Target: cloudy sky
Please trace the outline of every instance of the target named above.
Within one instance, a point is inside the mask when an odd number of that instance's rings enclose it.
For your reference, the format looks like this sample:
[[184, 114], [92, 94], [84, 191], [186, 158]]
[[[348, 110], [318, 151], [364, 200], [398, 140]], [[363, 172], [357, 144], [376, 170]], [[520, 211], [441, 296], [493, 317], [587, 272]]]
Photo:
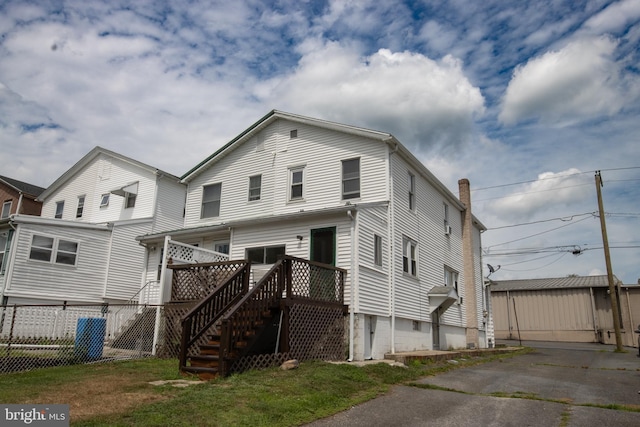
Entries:
[[459, 178], [471, 179], [474, 214], [490, 229], [483, 234], [484, 262], [500, 267], [491, 279], [558, 277], [606, 273], [593, 172], [602, 170], [604, 202], [614, 273], [626, 283], [637, 283], [640, 273], [640, 62], [640, 0], [577, 0], [485, 1], [453, 0], [394, 1], [387, 0], [103, 1], [8, 0], [0, 4], [0, 174], [46, 187], [97, 144], [180, 176], [273, 108], [392, 133], [416, 154], [456, 195]]

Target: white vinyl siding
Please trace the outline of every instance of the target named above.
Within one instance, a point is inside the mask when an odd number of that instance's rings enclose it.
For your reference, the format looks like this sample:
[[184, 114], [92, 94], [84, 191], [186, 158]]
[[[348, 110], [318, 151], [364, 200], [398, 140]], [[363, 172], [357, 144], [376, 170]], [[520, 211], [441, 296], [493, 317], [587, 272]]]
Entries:
[[[387, 145], [380, 141], [283, 120], [278, 120], [261, 130], [260, 134], [264, 139], [264, 151], [256, 151], [257, 137], [252, 135], [246, 142], [240, 142], [213, 165], [195, 177], [189, 183], [185, 221], [185, 227], [216, 223], [229, 222], [233, 220], [298, 212], [301, 208], [301, 203], [289, 203], [290, 187], [289, 169], [293, 167], [305, 165], [303, 186], [304, 210], [324, 209], [344, 205], [341, 194], [342, 180], [342, 159], [352, 159], [355, 151], [360, 157], [360, 203], [388, 200], [387, 184], [388, 180], [387, 161]], [[200, 218], [202, 186], [223, 181], [224, 185], [219, 218]], [[260, 203], [247, 203], [247, 171], [262, 175]], [[292, 142], [289, 132], [293, 128], [298, 129], [298, 137]]]
[[[359, 254], [358, 289], [356, 301], [359, 312], [384, 316], [388, 316], [390, 308], [389, 299], [390, 292], [389, 283], [389, 245], [387, 233], [388, 225], [387, 220], [388, 210], [387, 206], [377, 206], [359, 210], [357, 218], [359, 234], [357, 239]], [[382, 248], [381, 257], [382, 266], [375, 265], [375, 240], [372, 236], [380, 236]]]
[[[102, 297], [106, 268], [109, 251], [108, 246], [110, 234], [109, 230], [79, 229], [73, 229], [69, 227], [53, 227], [46, 225], [38, 225], [20, 224], [17, 232], [14, 236], [17, 240], [15, 261], [12, 265], [11, 280], [4, 294], [14, 297], [23, 297], [65, 300], [70, 301], [103, 302]], [[31, 243], [34, 235], [51, 237], [55, 239], [77, 243], [79, 251], [76, 258], [75, 267], [51, 262], [37, 262], [29, 259], [32, 246]], [[136, 278], [139, 284], [140, 275], [138, 271]]]

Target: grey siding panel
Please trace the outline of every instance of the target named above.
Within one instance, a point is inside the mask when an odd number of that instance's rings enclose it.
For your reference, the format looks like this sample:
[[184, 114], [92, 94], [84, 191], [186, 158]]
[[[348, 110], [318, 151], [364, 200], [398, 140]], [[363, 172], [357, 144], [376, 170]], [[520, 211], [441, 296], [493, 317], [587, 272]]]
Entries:
[[155, 215], [155, 220], [152, 232], [156, 233], [169, 230], [174, 230], [183, 226], [184, 222], [184, 217], [186, 190], [186, 185], [171, 181], [166, 178], [159, 178], [158, 182], [157, 207]]
[[[389, 298], [390, 294], [389, 283], [389, 247], [387, 213], [387, 207], [373, 207], [358, 211], [359, 234], [358, 239], [359, 267], [358, 294], [356, 312], [388, 316], [390, 312]], [[376, 266], [374, 262], [374, 234], [382, 237], [382, 266]]]
[[[391, 157], [393, 180], [393, 203], [395, 226], [394, 244], [397, 249], [395, 259], [397, 275], [395, 289], [395, 308], [397, 316], [417, 320], [430, 321], [428, 292], [435, 286], [444, 285], [444, 271], [445, 265], [459, 273], [459, 294], [464, 297], [464, 282], [462, 252], [461, 212], [441, 193], [422, 176], [397, 155]], [[417, 242], [418, 246], [418, 274], [417, 279], [402, 273], [402, 251], [403, 235]], [[464, 326], [464, 305], [453, 304], [441, 318], [441, 323], [454, 326]], [[416, 207], [414, 211], [409, 210], [409, 192], [408, 175], [410, 171], [415, 177], [415, 196]], [[444, 232], [444, 203], [449, 206], [449, 223], [452, 228], [452, 235], [446, 236]]]
[[[72, 229], [67, 227], [58, 227], [35, 225], [20, 225], [19, 230], [19, 239], [12, 277], [7, 294], [28, 297], [43, 297], [61, 300], [91, 302], [101, 302], [105, 276], [108, 252], [109, 231]], [[77, 266], [72, 266], [29, 260], [30, 245], [34, 234], [60, 238], [79, 243]]]
[[107, 278], [107, 285], [104, 297], [111, 300], [127, 300], [133, 296], [140, 288], [141, 284], [141, 275], [144, 267], [145, 259], [145, 250], [135, 239], [136, 236], [148, 233], [151, 229], [151, 221], [145, 223], [125, 225], [115, 224], [113, 231], [111, 252], [109, 262], [109, 270]]
[[[303, 125], [279, 119], [263, 130], [260, 137], [264, 139], [264, 150], [256, 151], [256, 137], [241, 144], [213, 167], [196, 177], [189, 185], [185, 223], [187, 227], [205, 224], [212, 224], [248, 217], [280, 214], [339, 206], [345, 203], [341, 198], [341, 161], [357, 157], [361, 158], [361, 198], [356, 201], [360, 203], [383, 200], [387, 197], [386, 186], [386, 145], [379, 141]], [[222, 182], [222, 189], [220, 217], [204, 220], [200, 219], [202, 195], [202, 185]], [[289, 167], [305, 165], [304, 176], [304, 201], [288, 202]], [[248, 201], [248, 190], [249, 176], [262, 174], [262, 195], [259, 201]], [[289, 136], [292, 129], [298, 129], [298, 137], [291, 140]]]

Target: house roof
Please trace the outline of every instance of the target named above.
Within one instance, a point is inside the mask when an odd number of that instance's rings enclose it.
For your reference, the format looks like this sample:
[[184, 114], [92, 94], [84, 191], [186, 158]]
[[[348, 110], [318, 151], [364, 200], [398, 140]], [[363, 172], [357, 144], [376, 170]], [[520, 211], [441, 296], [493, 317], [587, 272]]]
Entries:
[[[513, 291], [536, 290], [559, 289], [591, 288], [594, 287], [608, 287], [608, 276], [604, 275], [598, 275], [596, 276], [578, 276], [555, 278], [528, 279], [516, 280], [491, 281], [491, 292]], [[622, 284], [615, 276], [613, 281], [617, 284]]]
[[41, 187], [30, 184], [4, 176], [0, 176], [0, 181], [4, 183], [18, 192], [33, 197], [34, 199], [46, 190]]
[[[443, 184], [405, 147], [390, 133], [373, 130], [295, 114], [285, 112], [274, 109], [226, 144], [194, 167], [181, 177], [182, 183], [187, 183], [192, 180], [235, 149], [238, 145], [254, 136], [258, 132], [277, 120], [282, 119], [336, 131], [365, 137], [381, 141], [390, 145], [395, 149], [418, 171], [433, 185], [438, 189], [454, 204], [461, 210], [465, 209], [465, 205]], [[474, 223], [481, 231], [487, 228], [474, 216]]]
[[38, 200], [42, 201], [45, 199], [70, 179], [79, 171], [92, 161], [93, 159], [102, 154], [114, 158], [118, 159], [124, 162], [138, 166], [140, 168], [160, 176], [164, 176], [179, 181], [179, 177], [125, 156], [101, 147], [100, 146], [96, 146], [73, 166], [64, 173], [45, 190], [38, 196]]

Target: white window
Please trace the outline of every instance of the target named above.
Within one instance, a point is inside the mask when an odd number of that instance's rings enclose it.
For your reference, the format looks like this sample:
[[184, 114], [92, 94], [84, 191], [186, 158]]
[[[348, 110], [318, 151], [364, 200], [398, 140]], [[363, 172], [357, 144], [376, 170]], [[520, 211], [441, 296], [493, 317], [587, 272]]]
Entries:
[[290, 131], [290, 139], [293, 139], [298, 137], [298, 130], [296, 129], [294, 129]]
[[124, 209], [136, 207], [135, 206], [136, 199], [138, 194], [134, 193], [130, 193], [126, 192], [125, 195], [125, 202]]
[[457, 292], [458, 288], [458, 278], [459, 274], [456, 271], [445, 266], [444, 273], [444, 286], [446, 286], [453, 287]]
[[273, 264], [278, 261], [278, 257], [285, 254], [285, 245], [279, 246], [262, 247], [246, 248], [246, 259], [250, 260], [252, 264]]
[[4, 274], [6, 264], [4, 259], [6, 254], [8, 253], [8, 247], [7, 247], [10, 241], [8, 237], [8, 232], [4, 232], [0, 234], [0, 274]]
[[408, 197], [409, 209], [413, 211], [414, 209], [415, 211], [415, 177], [412, 173], [408, 173]]
[[403, 270], [404, 272], [413, 276], [417, 276], [417, 243], [414, 241], [406, 237], [403, 237]]
[[12, 202], [10, 199], [9, 201], [5, 201], [3, 204], [1, 213], [0, 218], [5, 219], [3, 218], [8, 218], [10, 215], [11, 210]]
[[229, 254], [229, 242], [227, 241], [223, 242], [216, 242], [214, 245], [214, 251], [226, 254]]
[[75, 266], [78, 252], [78, 243], [57, 238], [39, 235], [33, 235], [30, 250], [29, 259], [34, 260]]
[[377, 266], [382, 266], [382, 237], [378, 235], [374, 234], [374, 264]]
[[78, 197], [78, 203], [77, 207], [76, 218], [80, 218], [83, 216], [83, 212], [85, 200], [85, 196], [84, 195]]
[[304, 197], [304, 166], [299, 167], [291, 168], [289, 173], [290, 179], [290, 189], [289, 200], [302, 200]]
[[253, 201], [260, 200], [261, 196], [261, 175], [256, 175], [249, 178], [249, 189], [248, 200]]
[[101, 197], [100, 207], [105, 207], [109, 205], [109, 202], [110, 194], [108, 193], [104, 194]]
[[62, 218], [63, 214], [64, 206], [64, 201], [58, 201], [56, 203], [55, 218], [59, 218], [58, 219]]
[[355, 158], [357, 159], [342, 160], [342, 199], [360, 198], [360, 158]]
[[201, 218], [205, 218], [218, 217], [220, 213], [221, 195], [221, 183], [203, 186], [202, 206], [201, 214]]

